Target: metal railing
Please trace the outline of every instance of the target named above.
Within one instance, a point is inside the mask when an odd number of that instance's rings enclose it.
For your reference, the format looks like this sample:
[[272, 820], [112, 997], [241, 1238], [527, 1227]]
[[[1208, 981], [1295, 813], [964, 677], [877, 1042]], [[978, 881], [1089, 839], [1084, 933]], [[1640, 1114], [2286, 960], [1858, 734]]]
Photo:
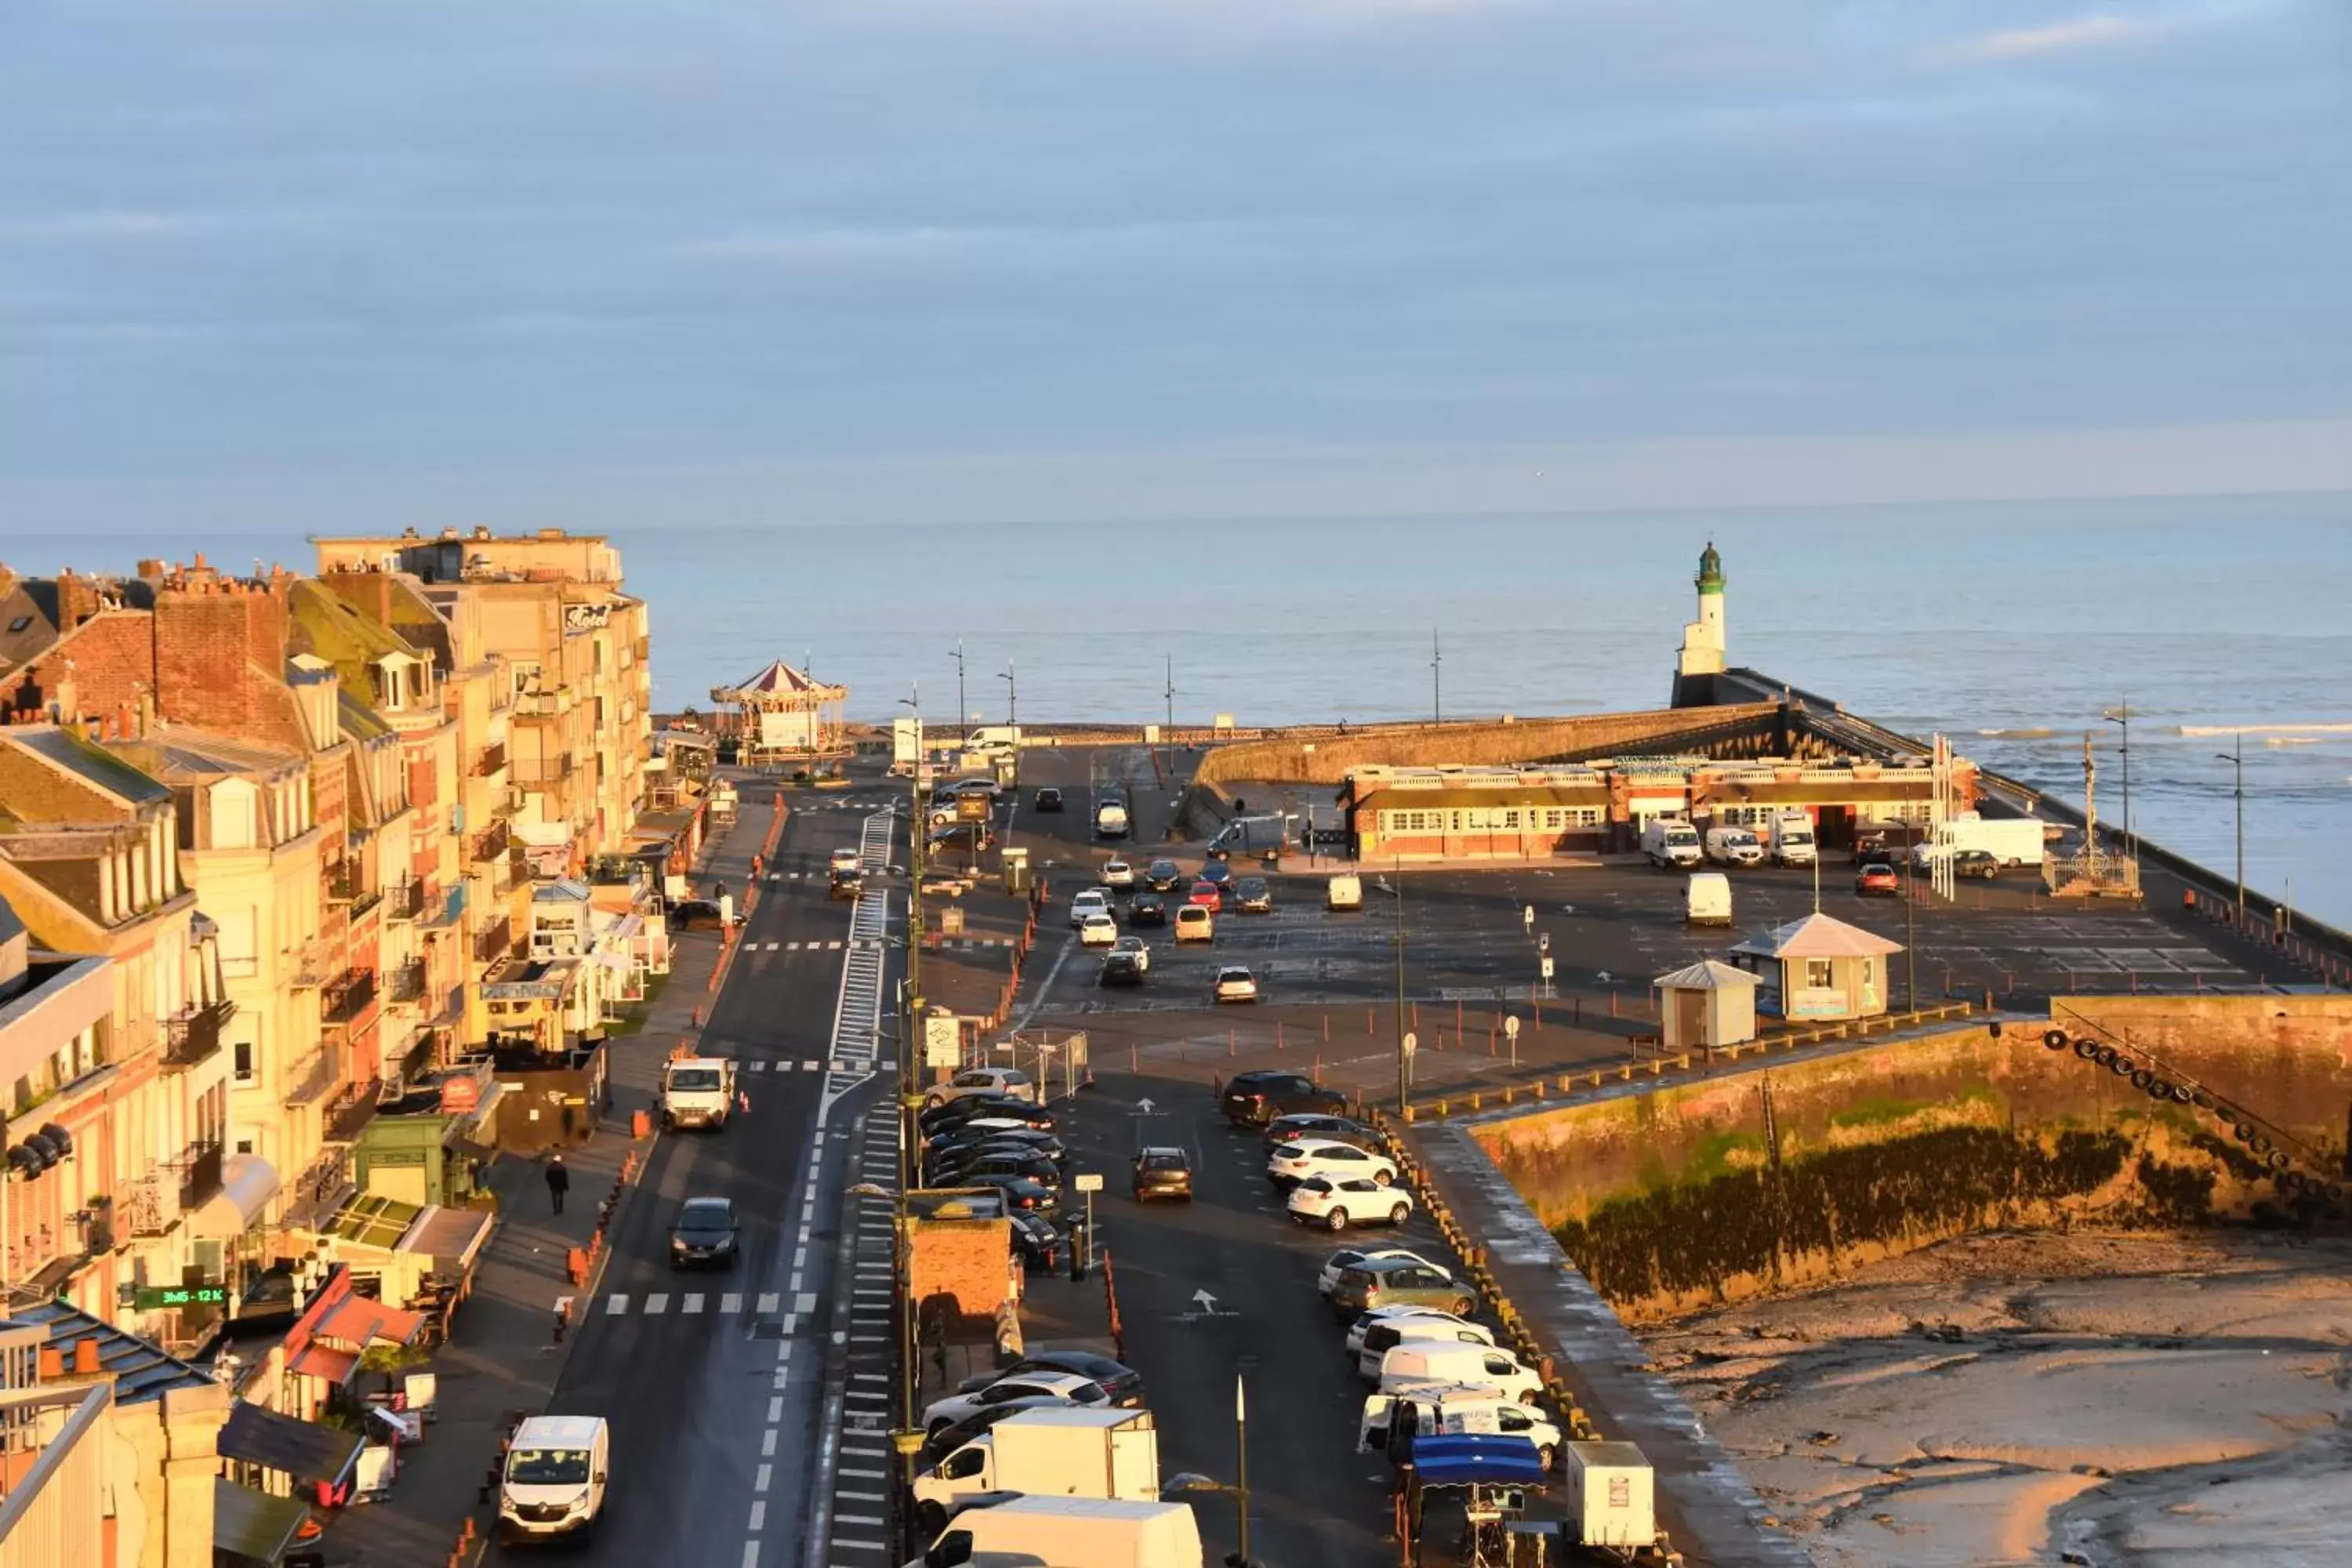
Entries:
[[316, 1102], [333, 1087], [336, 1077], [336, 1056], [323, 1042], [298, 1063], [295, 1079], [285, 1096], [284, 1104], [289, 1108], [299, 1108]]
[[373, 971], [347, 970], [328, 986], [321, 999], [321, 1021], [336, 1025], [348, 1025], [358, 1017], [375, 997], [377, 980]]
[[161, 1162], [127, 1185], [118, 1207], [119, 1223], [133, 1237], [151, 1237], [167, 1234], [182, 1215], [197, 1209], [223, 1188], [223, 1146], [215, 1141], [191, 1143], [174, 1159]]
[[220, 1050], [225, 1025], [236, 1011], [236, 1003], [225, 1000], [205, 1007], [191, 1007], [164, 1020], [164, 1043], [161, 1063], [166, 1071], [182, 1070], [200, 1065]]
[[572, 770], [573, 759], [572, 753], [566, 752], [551, 757], [537, 759], [517, 759], [510, 763], [510, 776], [515, 782], [524, 784], [548, 784], [559, 782], [569, 776]]
[[476, 835], [471, 841], [468, 858], [475, 862], [497, 861], [508, 853], [512, 845], [511, 829], [507, 820], [499, 819]]
[[386, 893], [386, 919], [398, 921], [414, 921], [422, 917], [425, 902], [425, 888], [421, 879], [411, 878], [395, 884]]
[[387, 981], [387, 996], [391, 1002], [398, 1004], [416, 1003], [424, 998], [426, 987], [426, 966], [424, 959], [418, 958], [397, 966], [390, 971]]
[[473, 956], [478, 963], [488, 964], [508, 956], [511, 947], [511, 934], [509, 923], [501, 922], [485, 928], [477, 934], [473, 946]]

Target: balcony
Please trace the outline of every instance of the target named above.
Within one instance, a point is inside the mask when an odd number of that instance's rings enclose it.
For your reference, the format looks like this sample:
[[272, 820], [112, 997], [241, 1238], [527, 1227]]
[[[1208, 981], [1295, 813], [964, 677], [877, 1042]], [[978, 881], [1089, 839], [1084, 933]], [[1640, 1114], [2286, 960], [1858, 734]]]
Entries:
[[551, 721], [570, 710], [574, 702], [569, 689], [551, 689], [532, 688], [516, 692], [511, 716], [513, 720], [530, 721]]
[[485, 928], [476, 935], [471, 951], [476, 963], [486, 966], [506, 957], [511, 948], [511, 935], [509, 924], [502, 921]]
[[473, 837], [469, 848], [469, 860], [476, 863], [498, 861], [508, 854], [511, 847], [511, 834], [509, 825], [505, 819], [498, 819]]
[[331, 975], [329, 945], [323, 937], [315, 936], [284, 951], [283, 959], [289, 972], [287, 983], [297, 989], [312, 989], [322, 985]]
[[510, 777], [516, 784], [541, 784], [558, 783], [570, 775], [573, 766], [573, 757], [569, 752], [541, 759], [517, 759], [510, 764]]
[[420, 879], [409, 879], [394, 885], [385, 895], [387, 906], [386, 918], [392, 921], [412, 922], [421, 918], [425, 905], [425, 887]]
[[477, 777], [489, 777], [508, 768], [507, 745], [502, 742], [485, 746], [478, 756], [473, 771]]
[[236, 1003], [225, 1000], [204, 1008], [189, 1008], [166, 1019], [162, 1065], [166, 1072], [184, 1071], [200, 1065], [220, 1050], [224, 1026], [236, 1011]]
[[166, 1235], [184, 1214], [194, 1211], [222, 1189], [223, 1150], [219, 1142], [191, 1143], [177, 1158], [157, 1163], [144, 1176], [129, 1183], [119, 1206], [119, 1220], [134, 1237]]
[[321, 1019], [328, 1025], [348, 1026], [361, 1016], [376, 996], [377, 980], [373, 971], [347, 970], [326, 987], [321, 998]]
[[336, 1054], [323, 1043], [297, 1064], [284, 1102], [288, 1109], [299, 1109], [319, 1102], [335, 1087], [339, 1077]]
[[397, 966], [389, 973], [386, 984], [387, 1000], [394, 1004], [415, 1004], [423, 1001], [426, 989], [426, 970], [425, 959], [418, 958]]

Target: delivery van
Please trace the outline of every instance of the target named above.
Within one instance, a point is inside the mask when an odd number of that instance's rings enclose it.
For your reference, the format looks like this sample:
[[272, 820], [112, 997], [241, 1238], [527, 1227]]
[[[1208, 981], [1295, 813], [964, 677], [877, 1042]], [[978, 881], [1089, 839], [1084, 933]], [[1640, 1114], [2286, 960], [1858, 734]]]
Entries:
[[1706, 860], [1726, 866], [1751, 867], [1759, 865], [1764, 858], [1764, 847], [1754, 832], [1745, 826], [1710, 826], [1705, 837], [1704, 850]]
[[1733, 922], [1732, 889], [1729, 879], [1722, 872], [1696, 872], [1689, 875], [1686, 894], [1685, 921], [1688, 926], [1729, 927]]
[[1491, 1389], [1469, 1385], [1433, 1384], [1371, 1395], [1365, 1400], [1360, 1420], [1359, 1453], [1384, 1450], [1393, 1465], [1408, 1462], [1415, 1436], [1450, 1435], [1520, 1436], [1533, 1442], [1547, 1470], [1550, 1468], [1564, 1440], [1560, 1429], [1540, 1411], [1501, 1395]]
[[1116, 797], [1107, 797], [1097, 803], [1095, 813], [1094, 832], [1097, 837], [1122, 838], [1128, 837], [1130, 830], [1129, 814], [1125, 804]]
[[1433, 1341], [1406, 1341], [1386, 1351], [1381, 1365], [1381, 1391], [1394, 1392], [1402, 1385], [1417, 1383], [1467, 1384], [1488, 1387], [1525, 1403], [1535, 1403], [1542, 1389], [1540, 1374], [1520, 1363], [1511, 1351], [1490, 1345]]
[[1816, 842], [1811, 817], [1801, 813], [1784, 815], [1774, 819], [1769, 827], [1769, 851], [1774, 862], [1784, 867], [1811, 866], [1816, 859]]
[[610, 1432], [603, 1417], [580, 1415], [542, 1415], [525, 1418], [515, 1430], [499, 1473], [498, 1534], [502, 1542], [541, 1542], [592, 1535], [604, 1505], [610, 1458]]
[[1204, 1568], [1194, 1510], [1188, 1503], [1024, 1496], [956, 1513], [911, 1568], [958, 1568], [997, 1562], [1088, 1568]]
[[1328, 881], [1327, 890], [1327, 907], [1329, 911], [1338, 912], [1361, 910], [1363, 900], [1362, 883], [1359, 875], [1343, 873], [1332, 876]]
[[1701, 839], [1694, 826], [1686, 820], [1665, 816], [1654, 816], [1644, 822], [1639, 847], [1653, 866], [1660, 868], [1690, 868], [1699, 864], [1702, 858]]
[[935, 1535], [944, 1526], [958, 1499], [982, 1492], [1005, 1491], [1035, 1496], [1067, 1496], [1151, 1501], [1159, 1499], [1159, 1463], [1155, 1421], [1149, 1410], [1069, 1405], [1024, 1411], [1005, 1419], [944, 1457], [913, 1483], [918, 1522], [924, 1536]]

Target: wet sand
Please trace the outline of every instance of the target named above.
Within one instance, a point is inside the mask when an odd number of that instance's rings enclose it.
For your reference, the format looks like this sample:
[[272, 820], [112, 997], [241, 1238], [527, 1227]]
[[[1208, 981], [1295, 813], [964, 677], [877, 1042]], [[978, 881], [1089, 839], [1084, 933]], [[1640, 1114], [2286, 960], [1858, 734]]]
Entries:
[[1706, 1424], [1823, 1568], [2056, 1563], [2336, 1564], [2352, 1562], [2352, 1444], [2344, 1426], [2352, 1388], [2352, 1241], [2297, 1242], [2205, 1234], [2179, 1237], [2075, 1235], [1966, 1237], [1859, 1271], [1843, 1284], [1690, 1318], [1642, 1336]]

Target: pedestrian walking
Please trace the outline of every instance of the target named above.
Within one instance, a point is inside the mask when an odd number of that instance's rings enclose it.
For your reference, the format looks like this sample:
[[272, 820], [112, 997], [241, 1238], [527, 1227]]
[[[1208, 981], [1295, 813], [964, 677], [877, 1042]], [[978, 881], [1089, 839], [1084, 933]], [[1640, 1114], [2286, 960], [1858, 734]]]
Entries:
[[553, 1213], [559, 1215], [562, 1213], [571, 1178], [562, 1156], [558, 1152], [551, 1157], [545, 1170], [545, 1179], [551, 1196]]

